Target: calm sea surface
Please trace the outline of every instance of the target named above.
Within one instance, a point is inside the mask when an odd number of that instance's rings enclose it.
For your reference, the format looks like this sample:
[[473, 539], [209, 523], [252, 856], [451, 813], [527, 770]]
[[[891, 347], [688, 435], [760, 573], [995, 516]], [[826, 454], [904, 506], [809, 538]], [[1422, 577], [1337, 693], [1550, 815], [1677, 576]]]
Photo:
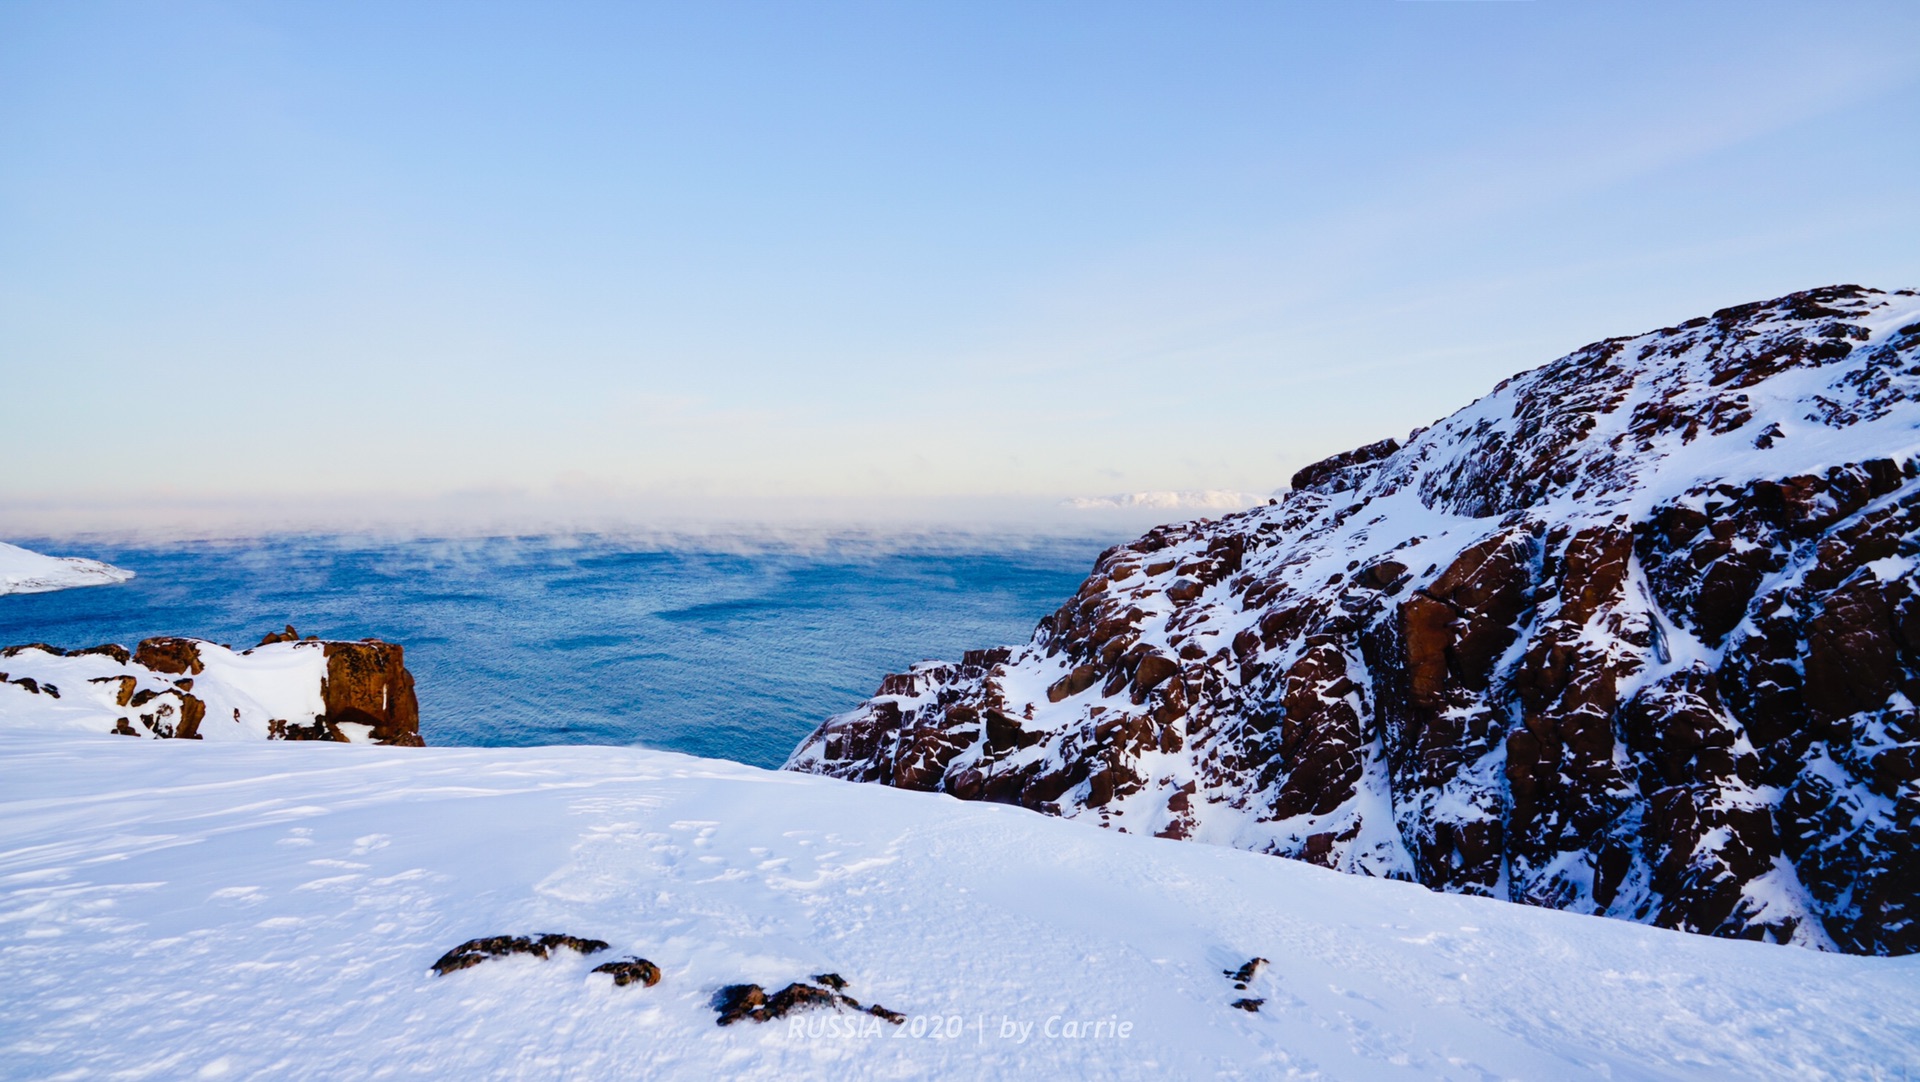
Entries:
[[775, 767], [818, 722], [872, 694], [882, 675], [928, 657], [956, 659], [963, 649], [1026, 641], [1038, 619], [1072, 594], [1107, 540], [916, 544], [826, 543], [806, 547], [712, 544], [693, 548], [592, 537], [555, 537], [386, 541], [333, 537], [287, 537], [222, 543], [110, 544], [20, 540], [39, 551], [99, 558], [138, 573], [127, 585], [0, 597], [0, 645], [41, 640], [69, 648], [180, 633], [248, 647], [284, 623], [327, 638], [377, 637], [404, 644], [420, 698], [423, 736], [435, 745], [636, 744]]

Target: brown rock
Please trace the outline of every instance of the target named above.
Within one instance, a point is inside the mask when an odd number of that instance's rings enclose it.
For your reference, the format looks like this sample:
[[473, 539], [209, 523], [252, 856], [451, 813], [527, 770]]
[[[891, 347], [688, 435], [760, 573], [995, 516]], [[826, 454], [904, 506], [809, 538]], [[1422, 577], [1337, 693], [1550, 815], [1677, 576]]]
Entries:
[[591, 972], [611, 974], [616, 987], [637, 983], [645, 987], [651, 987], [659, 983], [661, 976], [659, 968], [653, 963], [643, 958], [633, 957], [621, 961], [604, 963], [594, 968]]
[[145, 640], [138, 644], [132, 658], [133, 662], [156, 672], [171, 675], [198, 674], [203, 671], [204, 665], [199, 655], [197, 642], [191, 639], [172, 637], [157, 637]]
[[518, 953], [529, 954], [542, 959], [548, 958], [552, 950], [563, 946], [585, 955], [607, 949], [608, 944], [600, 940], [550, 933], [535, 937], [521, 936], [494, 936], [471, 939], [446, 952], [431, 967], [436, 974], [441, 976], [477, 965], [486, 960]]
[[418, 732], [418, 708], [412, 676], [403, 664], [404, 650], [400, 645], [371, 640], [359, 642], [326, 642], [324, 648], [328, 670], [321, 689], [325, 707], [324, 721], [330, 727], [345, 723], [370, 725], [375, 743], [420, 747], [423, 743]]
[[1048, 688], [1048, 701], [1056, 703], [1082, 692], [1098, 683], [1100, 678], [1100, 669], [1091, 663], [1076, 667]]
[[1143, 698], [1146, 693], [1151, 691], [1179, 672], [1178, 663], [1172, 659], [1157, 653], [1151, 653], [1141, 658], [1135, 671], [1132, 684], [1137, 696]]
[[1446, 603], [1417, 592], [1402, 605], [1401, 610], [1410, 696], [1416, 704], [1431, 709], [1438, 706], [1447, 684], [1447, 657], [1454, 643], [1453, 624], [1456, 614]]

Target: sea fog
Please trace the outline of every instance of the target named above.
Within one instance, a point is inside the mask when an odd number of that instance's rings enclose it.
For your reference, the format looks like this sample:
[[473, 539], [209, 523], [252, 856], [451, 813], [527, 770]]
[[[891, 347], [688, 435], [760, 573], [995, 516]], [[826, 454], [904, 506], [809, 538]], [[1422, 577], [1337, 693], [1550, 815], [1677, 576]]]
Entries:
[[1125, 537], [851, 533], [721, 535], [554, 534], [506, 537], [408, 537], [291, 533], [229, 540], [20, 538], [37, 551], [100, 559], [137, 573], [123, 585], [0, 598], [0, 644], [42, 641], [68, 648], [178, 633], [247, 647], [283, 625], [327, 638], [377, 637], [404, 644], [420, 698], [422, 735], [432, 745], [634, 744], [775, 767], [817, 723], [872, 693], [883, 675], [928, 658], [956, 659], [964, 649], [1026, 641], [1038, 620], [1072, 594], [1100, 551]]

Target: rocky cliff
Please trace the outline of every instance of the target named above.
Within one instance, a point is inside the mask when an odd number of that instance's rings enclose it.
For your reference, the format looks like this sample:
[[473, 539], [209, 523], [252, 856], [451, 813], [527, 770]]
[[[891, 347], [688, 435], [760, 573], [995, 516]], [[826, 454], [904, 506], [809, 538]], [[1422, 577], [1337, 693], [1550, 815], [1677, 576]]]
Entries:
[[887, 677], [872, 700], [827, 721], [792, 754], [790, 769], [1022, 806], [1124, 830], [1235, 846], [1428, 886], [1714, 934], [1881, 955], [1920, 951], [1920, 439], [1920, 295], [1842, 285], [1736, 307], [1638, 337], [1609, 339], [1506, 381], [1483, 399], [1402, 441], [1384, 440], [1306, 467], [1273, 505], [1215, 520], [1165, 526], [1102, 555], [1084, 585], [1020, 647], [983, 650]]
[[322, 740], [420, 746], [417, 699], [401, 645], [372, 640], [354, 642], [301, 639], [290, 626], [247, 651], [192, 638], [160, 637], [143, 640], [133, 651], [114, 643], [71, 651], [40, 643], [0, 649], [0, 725], [81, 730], [158, 738]]

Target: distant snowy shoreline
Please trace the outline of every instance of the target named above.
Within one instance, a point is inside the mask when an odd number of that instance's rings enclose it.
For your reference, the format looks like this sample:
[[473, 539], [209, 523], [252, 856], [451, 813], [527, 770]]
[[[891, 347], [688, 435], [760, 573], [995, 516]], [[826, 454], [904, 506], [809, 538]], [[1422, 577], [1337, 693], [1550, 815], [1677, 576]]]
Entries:
[[1234, 512], [1265, 504], [1271, 499], [1271, 495], [1224, 489], [1203, 490], [1157, 490], [1118, 494], [1100, 497], [1076, 497], [1063, 501], [1062, 506], [1077, 511], [1130, 510]]
[[122, 583], [135, 577], [132, 572], [97, 561], [72, 557], [51, 557], [0, 541], [0, 595], [50, 592], [64, 589]]

